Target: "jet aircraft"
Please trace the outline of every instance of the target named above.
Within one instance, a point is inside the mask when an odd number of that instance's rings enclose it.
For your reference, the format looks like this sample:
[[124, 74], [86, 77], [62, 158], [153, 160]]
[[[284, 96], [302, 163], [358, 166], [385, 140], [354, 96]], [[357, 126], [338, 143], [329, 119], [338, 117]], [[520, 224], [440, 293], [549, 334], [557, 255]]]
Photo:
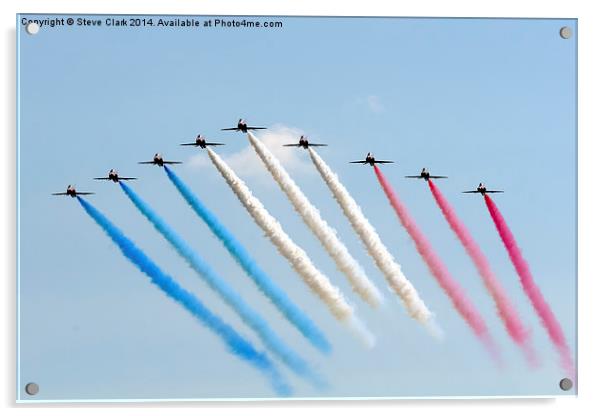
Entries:
[[111, 169], [108, 173], [108, 177], [97, 177], [92, 179], [97, 180], [105, 180], [112, 181], [116, 183], [122, 180], [124, 181], [131, 180], [135, 180], [138, 178], [130, 177], [120, 177], [115, 169]]
[[165, 161], [160, 153], [156, 153], [154, 156], [152, 161], [137, 162], [140, 164], [150, 164], [155, 165], [162, 166], [170, 164], [180, 164], [183, 162], [175, 161]]
[[421, 175], [413, 175], [405, 176], [405, 178], [409, 178], [424, 179], [425, 181], [429, 181], [431, 179], [436, 179], [449, 178], [446, 176], [441, 176], [431, 175], [429, 171], [425, 168], [423, 168], [420, 174]]
[[198, 134], [195, 140], [195, 142], [187, 143], [182, 143], [179, 145], [184, 146], [194, 146], [199, 147], [204, 149], [208, 146], [217, 146], [224, 145], [224, 143], [207, 142], [205, 137], [200, 134]]
[[310, 143], [307, 137], [303, 135], [301, 135], [298, 143], [285, 144], [282, 146], [287, 147], [301, 147], [307, 150], [310, 146], [313, 147], [328, 146], [327, 144], [315, 143]]
[[502, 193], [505, 191], [501, 190], [488, 190], [483, 183], [479, 183], [478, 188], [477, 186], [476, 190], [467, 191], [463, 191], [463, 193], [480, 193], [483, 195], [487, 193]]
[[369, 152], [366, 157], [365, 160], [353, 161], [352, 161], [348, 163], [363, 164], [369, 164], [373, 167], [375, 163], [376, 164], [394, 163], [393, 161], [381, 160], [376, 160], [373, 155]]
[[225, 128], [220, 129], [223, 131], [240, 131], [246, 134], [248, 130], [259, 130], [268, 129], [265, 127], [260, 127], [248, 126], [245, 120], [240, 118], [237, 124], [237, 127]]
[[66, 192], [52, 193], [52, 195], [57, 196], [70, 196], [74, 198], [79, 195], [91, 195], [95, 193], [90, 192], [80, 192], [76, 191], [75, 187], [71, 185], [68, 185]]

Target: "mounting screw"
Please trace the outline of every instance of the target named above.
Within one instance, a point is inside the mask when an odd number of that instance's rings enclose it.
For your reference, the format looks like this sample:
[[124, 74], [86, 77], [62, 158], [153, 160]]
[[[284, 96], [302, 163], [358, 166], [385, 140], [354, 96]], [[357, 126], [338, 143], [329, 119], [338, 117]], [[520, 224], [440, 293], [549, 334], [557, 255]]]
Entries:
[[39, 392], [39, 386], [35, 383], [32, 382], [25, 385], [25, 391], [27, 394], [32, 396], [35, 395]]
[[559, 32], [560, 36], [564, 39], [568, 39], [572, 36], [572, 32], [571, 28], [567, 26], [563, 26], [560, 30]]
[[571, 379], [567, 378], [562, 378], [559, 383], [559, 387], [564, 391], [568, 391], [569, 390], [573, 387], [573, 383]]
[[31, 35], [34, 35], [38, 33], [40, 29], [40, 25], [34, 22], [29, 22], [26, 26], [25, 28], [27, 33]]

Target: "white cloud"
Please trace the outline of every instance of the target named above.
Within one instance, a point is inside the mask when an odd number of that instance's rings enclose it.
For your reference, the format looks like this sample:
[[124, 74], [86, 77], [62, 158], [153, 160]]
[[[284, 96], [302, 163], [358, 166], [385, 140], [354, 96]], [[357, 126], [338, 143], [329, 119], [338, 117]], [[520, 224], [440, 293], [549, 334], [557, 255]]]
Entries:
[[366, 101], [370, 110], [376, 113], [380, 113], [380, 112], [384, 111], [384, 107], [379, 98], [380, 97], [378, 97], [374, 95], [371, 95], [367, 97]]
[[199, 170], [211, 166], [210, 161], [206, 154], [199, 152], [188, 158], [184, 167], [194, 170]]
[[[301, 130], [281, 125], [275, 125], [264, 131], [254, 132], [255, 136], [262, 141], [289, 172], [294, 173], [314, 173], [308, 158], [303, 150], [296, 147], [283, 147], [282, 145], [288, 143], [297, 143], [300, 137], [303, 133]], [[224, 147], [218, 148], [218, 153], [221, 149], [220, 156], [242, 177], [252, 177], [272, 180], [268, 172], [250, 144], [243, 149], [235, 153], [227, 154], [223, 153]], [[195, 170], [209, 167], [214, 168], [206, 154], [201, 153], [193, 156], [187, 161], [188, 167]], [[239, 139], [247, 141], [246, 135], [244, 136], [240, 133], [236, 133], [241, 136]]]

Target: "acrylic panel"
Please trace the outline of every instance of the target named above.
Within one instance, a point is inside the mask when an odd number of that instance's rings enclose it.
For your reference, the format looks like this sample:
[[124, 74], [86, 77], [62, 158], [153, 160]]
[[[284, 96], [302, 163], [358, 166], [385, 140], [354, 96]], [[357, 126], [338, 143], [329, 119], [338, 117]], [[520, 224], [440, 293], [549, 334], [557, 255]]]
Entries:
[[17, 177], [18, 245], [17, 400], [26, 402], [67, 401], [191, 400], [553, 396], [576, 394], [577, 178], [577, 21], [573, 19], [405, 18], [363, 17], [44, 15], [17, 15]]

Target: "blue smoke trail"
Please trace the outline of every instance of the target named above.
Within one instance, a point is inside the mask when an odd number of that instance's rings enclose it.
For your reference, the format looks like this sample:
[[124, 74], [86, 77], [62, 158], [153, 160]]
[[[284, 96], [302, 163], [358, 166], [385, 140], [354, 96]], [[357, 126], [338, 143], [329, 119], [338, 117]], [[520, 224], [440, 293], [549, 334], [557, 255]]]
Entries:
[[312, 321], [293, 303], [285, 292], [273, 282], [271, 278], [263, 271], [240, 242], [235, 237], [218, 219], [194, 194], [178, 176], [168, 167], [164, 166], [166, 173], [171, 181], [192, 208], [218, 238], [233, 257], [260, 289], [301, 333], [307, 339], [317, 348], [324, 353], [330, 352], [331, 347], [327, 339]]
[[191, 293], [179, 285], [173, 278], [166, 274], [140, 249], [130, 240], [98, 210], [89, 203], [78, 196], [77, 199], [85, 210], [106, 233], [120, 249], [123, 255], [139, 268], [143, 272], [151, 278], [152, 283], [158, 287], [168, 296], [183, 306], [193, 315], [222, 339], [230, 351], [263, 372], [270, 380], [275, 391], [282, 396], [287, 396], [292, 393], [291, 389], [286, 383], [273, 364], [266, 355], [255, 350], [252, 344], [242, 337], [231, 327], [210, 311]]
[[288, 366], [298, 374], [308, 378], [317, 385], [321, 385], [321, 381], [313, 375], [308, 366], [298, 355], [282, 342], [266, 321], [225, 281], [156, 213], [151, 208], [148, 204], [144, 201], [125, 183], [119, 182], [122, 189], [135, 206], [152, 224], [159, 233], [164, 237], [198, 274], [202, 278], [221, 296], [224, 301], [230, 305], [243, 320], [247, 324], [257, 333], [267, 347], [272, 351]]

